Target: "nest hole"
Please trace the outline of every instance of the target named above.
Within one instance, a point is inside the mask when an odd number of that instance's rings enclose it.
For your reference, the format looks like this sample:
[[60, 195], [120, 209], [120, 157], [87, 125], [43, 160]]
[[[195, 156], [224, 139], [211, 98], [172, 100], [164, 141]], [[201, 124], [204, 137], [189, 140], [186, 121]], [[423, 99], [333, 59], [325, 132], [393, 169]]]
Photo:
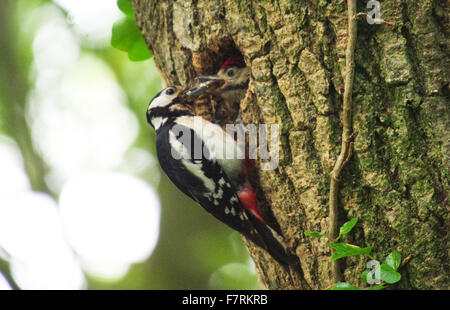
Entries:
[[[197, 75], [205, 75], [216, 74], [224, 63], [231, 57], [240, 57], [243, 63], [245, 63], [244, 57], [231, 38], [216, 43], [211, 46], [204, 52], [193, 54], [193, 65]], [[232, 104], [219, 99], [217, 96], [213, 96], [202, 101], [199, 101], [196, 108], [196, 114], [223, 126], [234, 122], [239, 114], [240, 108], [240, 104]]]

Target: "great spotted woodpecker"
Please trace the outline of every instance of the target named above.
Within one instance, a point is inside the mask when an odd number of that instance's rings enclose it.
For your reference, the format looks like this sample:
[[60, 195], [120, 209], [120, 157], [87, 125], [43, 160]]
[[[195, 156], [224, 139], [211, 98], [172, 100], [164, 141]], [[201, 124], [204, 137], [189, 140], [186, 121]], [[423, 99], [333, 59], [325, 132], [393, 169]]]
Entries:
[[[258, 246], [264, 249], [286, 269], [288, 265], [295, 264], [299, 261], [297, 257], [287, 252], [280, 235], [267, 225], [259, 213], [255, 194], [248, 182], [248, 168], [245, 163], [243, 151], [233, 137], [223, 130], [221, 126], [208, 121], [194, 114], [191, 105], [192, 101], [206, 89], [201, 85], [193, 88], [169, 87], [162, 90], [152, 99], [147, 110], [147, 119], [149, 123], [156, 131], [156, 144], [157, 156], [162, 169], [173, 183], [185, 194], [201, 205], [205, 210], [230, 227], [243, 235]], [[221, 86], [217, 83], [215, 87]]]

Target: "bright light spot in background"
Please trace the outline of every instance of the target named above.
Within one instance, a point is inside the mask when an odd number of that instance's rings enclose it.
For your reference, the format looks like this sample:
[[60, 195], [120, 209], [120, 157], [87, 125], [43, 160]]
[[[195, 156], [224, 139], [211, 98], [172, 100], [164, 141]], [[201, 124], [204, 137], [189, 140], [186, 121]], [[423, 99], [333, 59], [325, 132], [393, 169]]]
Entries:
[[[59, 22], [51, 21], [38, 31], [33, 47], [35, 56], [35, 65], [37, 70], [36, 87], [30, 98], [28, 115], [32, 128], [33, 138], [44, 158], [51, 166], [52, 170], [47, 179], [49, 185], [54, 191], [59, 192], [61, 185], [71, 177], [83, 171], [98, 170], [109, 170], [118, 167], [123, 160], [124, 154], [136, 138], [138, 131], [138, 124], [135, 116], [125, 105], [126, 98], [109, 66], [94, 56], [84, 55], [78, 58], [78, 49], [69, 49], [74, 46], [69, 43], [61, 46], [60, 42], [71, 42], [75, 39], [68, 29], [62, 30]], [[72, 56], [59, 58], [57, 62], [53, 61], [57, 54], [67, 54]], [[53, 39], [58, 36], [58, 41]]]
[[160, 180], [159, 164], [155, 157], [151, 155], [148, 151], [137, 147], [131, 147], [125, 155], [125, 159], [120, 167], [120, 171], [122, 171], [128, 174], [139, 176], [142, 176], [149, 184], [155, 188], [157, 188], [159, 184]]
[[[54, 76], [61, 73], [62, 70], [69, 68], [76, 62], [79, 56], [80, 50], [78, 43], [70, 30], [65, 25], [62, 14], [54, 14], [54, 17], [40, 27], [34, 38], [33, 44], [34, 64], [40, 74], [39, 79], [35, 82], [45, 84], [46, 80], [52, 78], [57, 78], [60, 76]], [[47, 8], [44, 12], [52, 12], [51, 8]]]
[[92, 45], [101, 47], [109, 45], [112, 27], [113, 23], [119, 19], [123, 15], [117, 7], [117, 0], [55, 0], [55, 2], [60, 5], [69, 12], [69, 18], [68, 23], [73, 23], [75, 30], [79, 34]]
[[14, 279], [22, 289], [81, 289], [84, 284], [84, 277], [78, 262], [64, 239], [61, 222], [56, 204], [52, 198], [44, 194], [28, 191], [8, 197], [7, 195], [0, 197], [0, 244], [7, 252], [11, 256], [10, 265]]
[[95, 276], [103, 278], [119, 278], [125, 274], [130, 263], [143, 261], [151, 254], [158, 240], [160, 215], [160, 204], [156, 192], [142, 181], [127, 175], [116, 173], [90, 173], [71, 179], [63, 188], [60, 198], [60, 208], [65, 230], [69, 242], [80, 257], [85, 270]]
[[12, 195], [31, 188], [30, 186], [28, 178], [24, 170], [22, 156], [14, 141], [4, 136], [0, 135], [0, 183], [0, 197], [6, 195]]
[[[83, 287], [84, 280], [79, 261], [69, 247], [63, 233], [67, 232], [76, 251], [82, 255], [83, 266], [91, 274], [105, 278], [118, 278], [126, 273], [130, 263], [142, 261], [148, 257], [156, 244], [159, 230], [159, 201], [152, 189], [146, 184], [128, 175], [106, 173], [112, 169], [134, 174], [147, 173], [146, 169], [153, 170], [152, 184], [158, 185], [159, 173], [153, 168], [157, 162], [146, 150], [130, 147], [138, 134], [138, 124], [135, 116], [125, 105], [126, 98], [109, 66], [95, 56], [80, 52], [80, 42], [67, 25], [63, 14], [50, 5], [45, 5], [35, 10], [39, 26], [33, 43], [34, 65], [31, 77], [35, 79], [35, 88], [29, 95], [27, 118], [32, 129], [33, 142], [51, 168], [46, 178], [48, 185], [58, 194], [67, 181], [65, 192], [64, 222], [62, 222], [58, 207], [52, 198], [43, 194], [31, 192], [19, 151], [9, 139], [0, 139], [0, 244], [11, 256], [10, 263], [13, 277], [22, 289], [74, 289]], [[68, 6], [84, 6], [84, 11], [97, 12], [85, 21], [82, 13], [69, 10], [75, 23], [75, 29], [92, 43], [107, 38], [102, 44], [107, 45], [113, 21], [110, 12], [118, 13], [115, 0], [100, 1], [57, 1]], [[109, 20], [109, 26], [89, 28], [89, 24]], [[92, 186], [88, 190], [81, 185], [69, 187], [81, 179]], [[96, 11], [101, 2], [114, 8], [103, 8], [101, 12]], [[95, 221], [96, 226], [91, 235], [85, 234], [87, 230], [92, 228]], [[96, 201], [97, 205], [88, 209], [90, 199]], [[79, 194], [71, 203], [71, 191]], [[103, 242], [93, 248], [92, 241]], [[85, 217], [78, 215], [85, 211]]]
[[29, 182], [25, 173], [21, 154], [17, 147], [10, 139], [0, 136], [0, 200], [0, 245], [7, 253], [0, 252], [1, 256], [10, 262], [13, 276], [15, 280], [22, 289], [44, 289], [48, 288], [57, 289], [78, 289], [83, 286], [84, 278], [81, 270], [71, 250], [65, 242], [57, 208], [53, 199], [43, 194], [31, 192]]
[[7, 280], [1, 272], [0, 273], [0, 290], [10, 290], [12, 289], [10, 285]]
[[239, 263], [232, 263], [224, 265], [217, 269], [211, 276], [208, 284], [211, 289], [216, 289], [223, 290], [232, 288], [237, 289], [261, 289], [257, 283], [257, 276], [254, 269], [254, 263], [250, 260], [247, 264]]

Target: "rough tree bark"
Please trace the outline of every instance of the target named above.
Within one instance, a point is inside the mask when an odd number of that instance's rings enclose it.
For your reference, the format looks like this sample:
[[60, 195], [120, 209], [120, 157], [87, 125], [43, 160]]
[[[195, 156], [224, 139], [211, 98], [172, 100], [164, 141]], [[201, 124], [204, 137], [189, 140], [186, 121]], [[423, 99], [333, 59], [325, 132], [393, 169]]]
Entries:
[[[296, 289], [308, 288], [318, 289], [332, 286], [329, 241], [325, 236], [319, 239], [304, 236], [304, 230], [327, 231], [330, 175], [340, 149], [342, 129], [341, 116], [347, 34], [347, 1], [314, 1], [284, 0], [262, 1], [218, 0], [169, 0], [165, 1], [132, 0], [138, 25], [151, 51], [163, 79], [167, 84], [187, 85], [196, 75], [215, 72], [225, 57], [235, 49], [242, 53], [252, 73], [247, 95], [242, 104], [244, 123], [280, 124], [280, 166], [274, 171], [260, 171], [254, 180], [266, 215], [273, 213], [292, 250], [300, 257], [308, 286], [297, 278], [291, 279], [264, 252], [249, 246], [261, 279], [267, 288]], [[400, 271], [403, 277], [395, 287], [406, 289], [448, 288], [449, 263], [448, 254], [448, 215], [449, 105], [450, 39], [449, 4], [446, 0], [398, 0], [381, 2], [381, 18], [396, 25], [369, 25], [364, 18], [359, 20], [355, 57], [356, 68], [353, 89], [353, 128], [356, 133], [352, 156], [341, 174], [339, 197], [339, 225], [357, 215], [360, 219], [358, 225], [345, 240], [360, 246], [373, 246], [373, 256], [379, 260], [394, 250], [412, 258]], [[362, 285], [359, 276], [367, 260], [358, 257], [350, 257], [341, 261], [342, 280]], [[358, 1], [357, 12], [367, 12], [366, 1]]]

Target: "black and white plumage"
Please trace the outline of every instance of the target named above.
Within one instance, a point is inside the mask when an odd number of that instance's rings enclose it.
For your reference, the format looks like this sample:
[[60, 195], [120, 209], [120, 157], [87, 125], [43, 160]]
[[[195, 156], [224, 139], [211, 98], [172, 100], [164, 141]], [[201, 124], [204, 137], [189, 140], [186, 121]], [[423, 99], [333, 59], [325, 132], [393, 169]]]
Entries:
[[221, 127], [193, 114], [189, 102], [195, 92], [178, 87], [168, 87], [157, 94], [151, 101], [147, 111], [147, 120], [156, 132], [156, 146], [158, 159], [163, 170], [174, 184], [185, 194], [201, 205], [206, 210], [222, 222], [243, 235], [257, 245], [264, 249], [284, 267], [298, 261], [296, 257], [287, 253], [279, 235], [265, 223], [258, 214], [247, 207], [243, 200], [248, 194], [240, 195], [246, 188], [246, 180], [242, 176], [246, 168], [243, 159], [245, 155], [232, 136], [226, 133]]

